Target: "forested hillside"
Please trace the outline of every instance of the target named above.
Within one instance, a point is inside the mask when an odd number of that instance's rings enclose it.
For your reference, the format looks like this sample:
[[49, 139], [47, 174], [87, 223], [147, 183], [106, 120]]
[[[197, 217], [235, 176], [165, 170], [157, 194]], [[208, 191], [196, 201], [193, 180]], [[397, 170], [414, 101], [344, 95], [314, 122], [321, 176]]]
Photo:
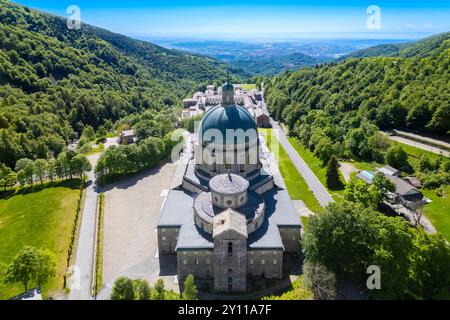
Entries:
[[350, 58], [354, 58], [375, 57], [379, 56], [392, 57], [402, 57], [406, 58], [411, 57], [425, 57], [431, 54], [435, 54], [437, 50], [441, 50], [445, 48], [442, 44], [445, 41], [450, 39], [450, 32], [447, 32], [430, 37], [416, 42], [393, 44], [384, 44], [357, 51], [341, 58], [343, 60]]
[[346, 152], [355, 157], [371, 157], [370, 147], [367, 139], [374, 133], [375, 125], [382, 129], [405, 128], [442, 134], [450, 134], [450, 75], [449, 71], [450, 57], [450, 40], [443, 40], [426, 58], [391, 58], [383, 57], [359, 59], [350, 59], [339, 64], [335, 63], [285, 74], [275, 78], [267, 88], [266, 96], [269, 107], [277, 119], [287, 122], [294, 134], [298, 134], [305, 142], [317, 146], [318, 141], [322, 140], [338, 149], [336, 153]]
[[64, 19], [31, 10], [25, 7], [0, 0], [0, 161], [11, 167], [21, 158], [48, 158], [59, 154], [71, 138], [80, 134], [88, 124], [96, 129], [100, 126], [111, 127], [113, 122], [129, 114], [140, 113], [148, 109], [158, 111], [180, 105], [180, 100], [197, 82], [213, 80], [226, 75], [225, 65], [212, 59], [164, 49], [157, 46], [114, 34], [104, 30], [84, 25], [81, 30], [69, 30]]

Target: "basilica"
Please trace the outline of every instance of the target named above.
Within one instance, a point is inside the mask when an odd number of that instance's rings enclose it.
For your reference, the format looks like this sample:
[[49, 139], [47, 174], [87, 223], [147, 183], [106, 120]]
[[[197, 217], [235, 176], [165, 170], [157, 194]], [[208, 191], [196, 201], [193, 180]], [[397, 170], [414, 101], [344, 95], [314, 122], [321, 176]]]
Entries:
[[259, 136], [254, 118], [244, 107], [235, 104], [234, 87], [228, 80], [222, 87], [222, 103], [210, 109], [204, 116], [192, 142], [192, 154], [187, 162], [182, 164], [180, 178], [169, 191], [162, 208], [157, 228], [159, 258], [169, 255], [176, 255], [178, 279], [182, 281], [191, 273], [197, 280], [209, 284], [212, 291], [219, 292], [245, 292], [250, 290], [249, 279], [281, 279], [283, 274], [283, 262], [286, 254], [299, 254], [301, 227], [299, 216], [283, 183], [279, 183], [282, 179], [274, 165], [262, 151], [264, 145]]

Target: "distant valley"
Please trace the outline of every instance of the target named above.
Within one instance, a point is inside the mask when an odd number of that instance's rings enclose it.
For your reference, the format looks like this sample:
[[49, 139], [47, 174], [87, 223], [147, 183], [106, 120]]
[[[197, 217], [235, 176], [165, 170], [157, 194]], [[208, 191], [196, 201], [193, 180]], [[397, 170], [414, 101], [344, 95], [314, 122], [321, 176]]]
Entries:
[[300, 68], [312, 66], [323, 63], [333, 61], [371, 47], [381, 45], [387, 45], [400, 46], [404, 43], [412, 41], [407, 39], [401, 40], [388, 39], [366, 40], [296, 40], [280, 42], [259, 42], [247, 41], [249, 42], [210, 40], [203, 40], [195, 39], [191, 40], [171, 38], [144, 38], [141, 40], [146, 40], [167, 48], [185, 51], [209, 56], [220, 60], [229, 63], [232, 68], [242, 70], [244, 74], [249, 76], [260, 75], [275, 75], [288, 70], [296, 70]]

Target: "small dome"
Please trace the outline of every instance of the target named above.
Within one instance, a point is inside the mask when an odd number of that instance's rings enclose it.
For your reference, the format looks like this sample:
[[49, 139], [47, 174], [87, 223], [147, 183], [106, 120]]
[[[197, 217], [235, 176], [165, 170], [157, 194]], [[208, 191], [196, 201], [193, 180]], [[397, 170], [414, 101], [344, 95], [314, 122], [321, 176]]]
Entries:
[[[220, 130], [224, 144], [235, 144], [235, 141], [227, 141], [227, 130], [232, 130], [233, 133], [236, 130], [241, 129], [245, 132], [252, 133], [247, 135], [253, 140], [258, 138], [257, 133], [257, 126], [252, 116], [244, 107], [235, 105], [226, 107], [218, 106], [214, 107], [206, 113], [201, 123], [200, 129], [201, 139], [204, 137], [206, 132], [211, 129]], [[208, 134], [215, 136], [213, 131]], [[239, 141], [239, 137], [237, 137], [239, 143], [243, 143], [243, 141]], [[222, 143], [222, 141], [217, 141], [217, 143]]]
[[222, 85], [222, 91], [234, 91], [234, 87], [230, 81], [227, 81], [226, 83]]
[[240, 176], [233, 174], [223, 174], [214, 177], [210, 180], [209, 185], [211, 190], [219, 194], [226, 195], [231, 195], [240, 194], [248, 190], [249, 184], [248, 180]]

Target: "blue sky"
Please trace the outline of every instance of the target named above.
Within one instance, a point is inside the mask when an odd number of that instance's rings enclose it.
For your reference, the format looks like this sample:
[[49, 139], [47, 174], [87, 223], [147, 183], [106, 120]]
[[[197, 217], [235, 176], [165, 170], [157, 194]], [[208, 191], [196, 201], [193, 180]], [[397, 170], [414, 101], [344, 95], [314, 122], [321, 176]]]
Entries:
[[[111, 0], [62, 0], [56, 1], [38, 0], [18, 0], [19, 3], [63, 16], [68, 16], [66, 10], [69, 5], [78, 5], [81, 10], [81, 18], [83, 22], [103, 27], [112, 31], [133, 36], [203, 36], [218, 37], [251, 35], [260, 36], [323, 34], [337, 37], [347, 34], [360, 35], [365, 38], [390, 37], [418, 37], [425, 34], [432, 34], [450, 30], [450, 0], [427, 1], [405, 0], [384, 1], [356, 1], [342, 0], [338, 1], [262, 0], [212, 0], [208, 1], [200, 0], [183, 1], [179, 0], [154, 0], [150, 1], [126, 0], [117, 1]], [[378, 5], [381, 9], [381, 30], [368, 30], [366, 26], [368, 16], [366, 12], [368, 5]]]

